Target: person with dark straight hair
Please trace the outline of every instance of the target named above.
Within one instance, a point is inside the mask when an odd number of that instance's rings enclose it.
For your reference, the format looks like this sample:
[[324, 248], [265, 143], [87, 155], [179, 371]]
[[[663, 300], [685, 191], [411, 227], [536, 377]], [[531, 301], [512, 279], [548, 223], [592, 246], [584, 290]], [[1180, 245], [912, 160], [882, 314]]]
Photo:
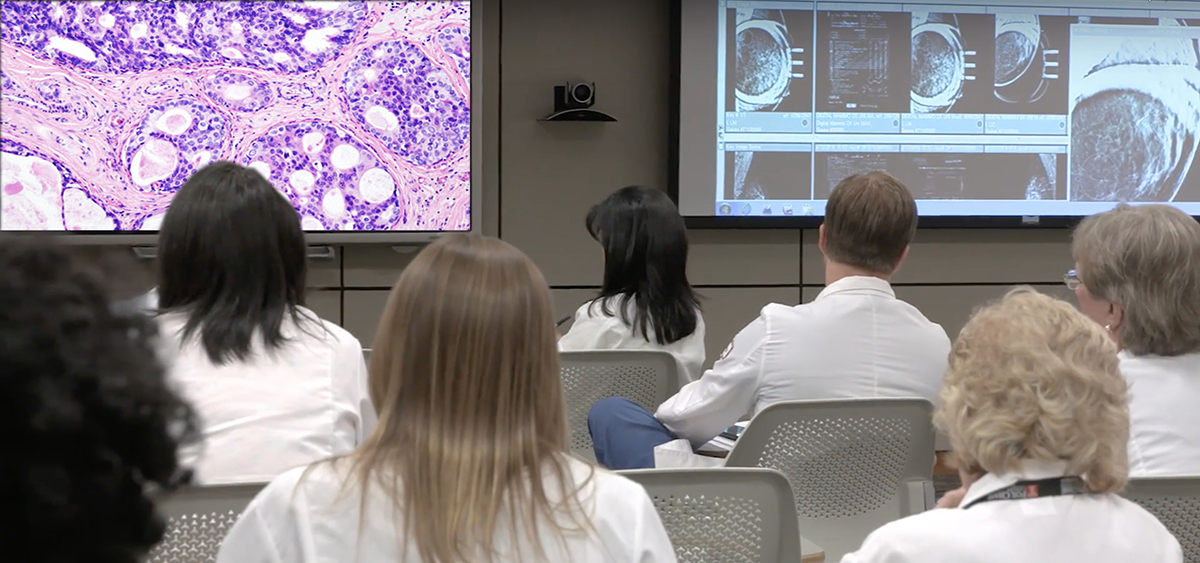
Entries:
[[667, 351], [676, 357], [683, 381], [698, 379], [705, 358], [704, 325], [697, 296], [687, 279], [688, 240], [683, 220], [674, 204], [664, 192], [650, 188], [631, 186], [619, 190], [591, 208], [586, 217], [586, 229], [602, 247], [604, 256], [604, 277], [600, 295], [577, 309], [570, 331], [559, 340], [559, 349], [563, 351], [617, 349], [631, 350], [648, 349]]
[[[758, 317], [739, 333], [703, 377], [683, 387], [653, 413], [623, 397], [598, 400], [589, 413], [588, 422], [598, 462], [614, 470], [656, 467], [655, 448], [665, 445], [668, 452], [691, 455], [690, 447], [700, 447], [744, 417], [780, 401], [867, 398], [925, 398], [935, 403], [951, 344], [943, 328], [924, 317], [916, 308], [896, 298], [889, 281], [906, 257], [917, 226], [917, 206], [907, 187], [885, 171], [847, 176], [833, 191], [827, 203], [824, 223], [819, 230], [818, 246], [824, 256], [826, 288], [810, 303], [799, 305], [768, 304]], [[691, 444], [668, 444], [683, 439]]]
[[109, 282], [97, 271], [86, 269], [63, 250], [31, 237], [0, 237], [0, 435], [4, 435], [4, 451], [0, 458], [0, 498], [4, 499], [0, 521], [0, 559], [6, 563], [139, 563], [164, 536], [165, 522], [156, 512], [155, 498], [188, 484], [190, 472], [180, 461], [179, 448], [199, 440], [195, 412], [168, 384], [154, 321], [141, 314], [120, 314], [111, 299]]
[[307, 263], [305, 238], [298, 215], [288, 200], [255, 170], [222, 160], [209, 165], [193, 174], [176, 193], [160, 229], [158, 252], [158, 316], [164, 335], [172, 340], [177, 355], [172, 372], [199, 410], [205, 425], [205, 450], [198, 464], [198, 478], [207, 483], [266, 481], [291, 468], [350, 451], [367, 436], [376, 419], [366, 391], [366, 370], [360, 342], [337, 325], [324, 321], [304, 306]]

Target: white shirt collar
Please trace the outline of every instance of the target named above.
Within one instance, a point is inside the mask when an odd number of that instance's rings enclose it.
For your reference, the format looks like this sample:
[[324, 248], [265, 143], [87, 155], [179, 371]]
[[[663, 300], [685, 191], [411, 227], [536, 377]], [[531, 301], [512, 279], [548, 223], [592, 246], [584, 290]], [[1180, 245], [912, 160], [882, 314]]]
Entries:
[[1020, 481], [1039, 480], [1066, 476], [1067, 462], [1049, 462], [1034, 460], [1023, 460], [1019, 470], [1011, 473], [997, 474], [988, 473], [982, 476], [970, 486], [960, 505], [965, 506], [977, 499], [1010, 486]]
[[882, 294], [895, 299], [895, 294], [889, 282], [880, 278], [871, 276], [848, 276], [826, 286], [818, 295], [814, 301], [839, 293], [873, 293]]

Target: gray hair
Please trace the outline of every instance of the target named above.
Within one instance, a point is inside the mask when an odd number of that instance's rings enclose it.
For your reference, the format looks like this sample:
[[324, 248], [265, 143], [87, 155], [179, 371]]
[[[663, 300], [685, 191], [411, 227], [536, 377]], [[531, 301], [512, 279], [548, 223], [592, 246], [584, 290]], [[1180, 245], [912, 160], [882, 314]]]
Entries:
[[1176, 356], [1200, 351], [1200, 223], [1177, 208], [1162, 204], [1131, 206], [1121, 203], [1115, 209], [1086, 218], [1074, 233], [1072, 252], [1081, 281], [1095, 297], [1120, 305], [1124, 310], [1123, 321], [1117, 329], [1117, 335], [1124, 349], [1136, 355]]

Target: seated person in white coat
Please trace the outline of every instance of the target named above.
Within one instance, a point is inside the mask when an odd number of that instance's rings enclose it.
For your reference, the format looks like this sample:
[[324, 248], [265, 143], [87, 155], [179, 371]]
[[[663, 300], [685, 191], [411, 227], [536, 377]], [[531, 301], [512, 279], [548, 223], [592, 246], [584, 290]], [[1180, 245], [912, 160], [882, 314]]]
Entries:
[[881, 171], [847, 177], [836, 187], [828, 200], [825, 219], [819, 231], [819, 246], [825, 258], [826, 287], [811, 303], [793, 307], [774, 303], [762, 308], [760, 316], [738, 334], [713, 367], [659, 407], [654, 415], [625, 398], [610, 398], [595, 403], [588, 420], [598, 461], [610, 468], [626, 469], [654, 467], [654, 447], [683, 437], [697, 448], [743, 417], [779, 401], [855, 398], [935, 398], [945, 369], [950, 342], [944, 330], [910, 305], [896, 298], [889, 280], [905, 257], [917, 226], [917, 207], [909, 190], [895, 178]]
[[1126, 449], [1129, 427], [1127, 388], [1118, 368], [1117, 348], [1103, 330], [1067, 303], [1023, 288], [976, 313], [962, 330], [953, 347], [935, 421], [948, 435], [965, 488], [947, 494], [939, 503], [940, 508], [892, 522], [871, 533], [859, 551], [844, 556], [842, 563], [1123, 563], [1130, 562], [1183, 563], [1181, 545], [1151, 513], [1118, 495], [1129, 477]]
[[0, 434], [5, 442], [0, 467], [0, 498], [4, 499], [0, 524], [0, 559], [6, 563], [140, 563], [149, 560], [146, 553], [164, 537], [164, 524], [154, 505], [166, 494], [188, 484], [189, 469], [179, 464], [178, 448], [200, 439], [194, 412], [169, 384], [157, 346], [157, 329], [146, 316], [117, 313], [109, 294], [110, 281], [80, 265], [67, 251], [48, 245], [44, 238], [0, 236]]
[[635, 186], [621, 189], [590, 209], [586, 219], [587, 232], [603, 246], [604, 278], [599, 297], [584, 304], [576, 311], [572, 327], [559, 341], [559, 351], [604, 350], [661, 350], [671, 353], [677, 360], [681, 380], [687, 383], [698, 378], [705, 360], [704, 325], [696, 295], [687, 279], [688, 240], [685, 225], [675, 205], [663, 191]]
[[1075, 292], [1082, 311], [1107, 330], [1121, 350], [1121, 371], [1130, 386], [1131, 431], [1129, 453], [1133, 477], [1190, 474], [1200, 474], [1200, 371], [1200, 223], [1174, 206], [1155, 204], [1132, 207], [1126, 205], [1085, 219], [1074, 234], [1073, 253], [1077, 268], [1067, 274], [1067, 283]]
[[158, 322], [172, 361], [169, 375], [199, 412], [205, 441], [199, 450], [187, 452], [201, 483], [265, 482], [291, 468], [352, 451], [372, 429], [375, 417], [366, 388], [366, 370], [360, 342], [347, 332], [304, 307], [307, 253], [299, 216], [285, 197], [256, 171], [230, 162], [215, 162], [196, 172], [176, 193], [161, 226], [158, 242]]
[[676, 557], [654, 505], [641, 485], [573, 458], [569, 452], [564, 395], [558, 367], [552, 302], [544, 277], [526, 256], [506, 242], [477, 235], [451, 234], [423, 249], [403, 271], [382, 314], [371, 358], [370, 389], [381, 416], [376, 432], [354, 453], [286, 473], [265, 487], [230, 531], [217, 557], [217, 563], [267, 562], [282, 563], [353, 562], [424, 563], [494, 561], [673, 563]]

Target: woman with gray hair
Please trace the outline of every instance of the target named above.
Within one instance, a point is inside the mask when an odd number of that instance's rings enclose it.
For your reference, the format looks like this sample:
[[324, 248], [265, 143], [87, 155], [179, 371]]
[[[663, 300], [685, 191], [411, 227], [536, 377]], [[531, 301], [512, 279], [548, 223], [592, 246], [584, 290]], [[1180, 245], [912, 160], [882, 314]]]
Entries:
[[1152, 514], [1118, 494], [1128, 479], [1126, 444], [1129, 431], [1128, 392], [1118, 367], [1117, 348], [1106, 333], [1068, 303], [1024, 288], [1012, 291], [999, 302], [980, 309], [962, 329], [951, 350], [935, 422], [950, 437], [953, 464], [959, 469], [965, 488], [946, 494], [936, 509], [892, 522], [871, 533], [859, 551], [845, 556], [841, 563], [1123, 563], [1128, 562], [1183, 563], [1180, 544]]
[[1102, 326], [1120, 348], [1120, 370], [1130, 386], [1131, 435], [1128, 449], [1133, 476], [1200, 474], [1200, 383], [1200, 223], [1175, 207], [1159, 204], [1132, 206], [1121, 204], [1112, 210], [1086, 218], [1074, 233], [1073, 254], [1077, 269], [1067, 272], [1066, 283], [1076, 293], [1082, 312]]

